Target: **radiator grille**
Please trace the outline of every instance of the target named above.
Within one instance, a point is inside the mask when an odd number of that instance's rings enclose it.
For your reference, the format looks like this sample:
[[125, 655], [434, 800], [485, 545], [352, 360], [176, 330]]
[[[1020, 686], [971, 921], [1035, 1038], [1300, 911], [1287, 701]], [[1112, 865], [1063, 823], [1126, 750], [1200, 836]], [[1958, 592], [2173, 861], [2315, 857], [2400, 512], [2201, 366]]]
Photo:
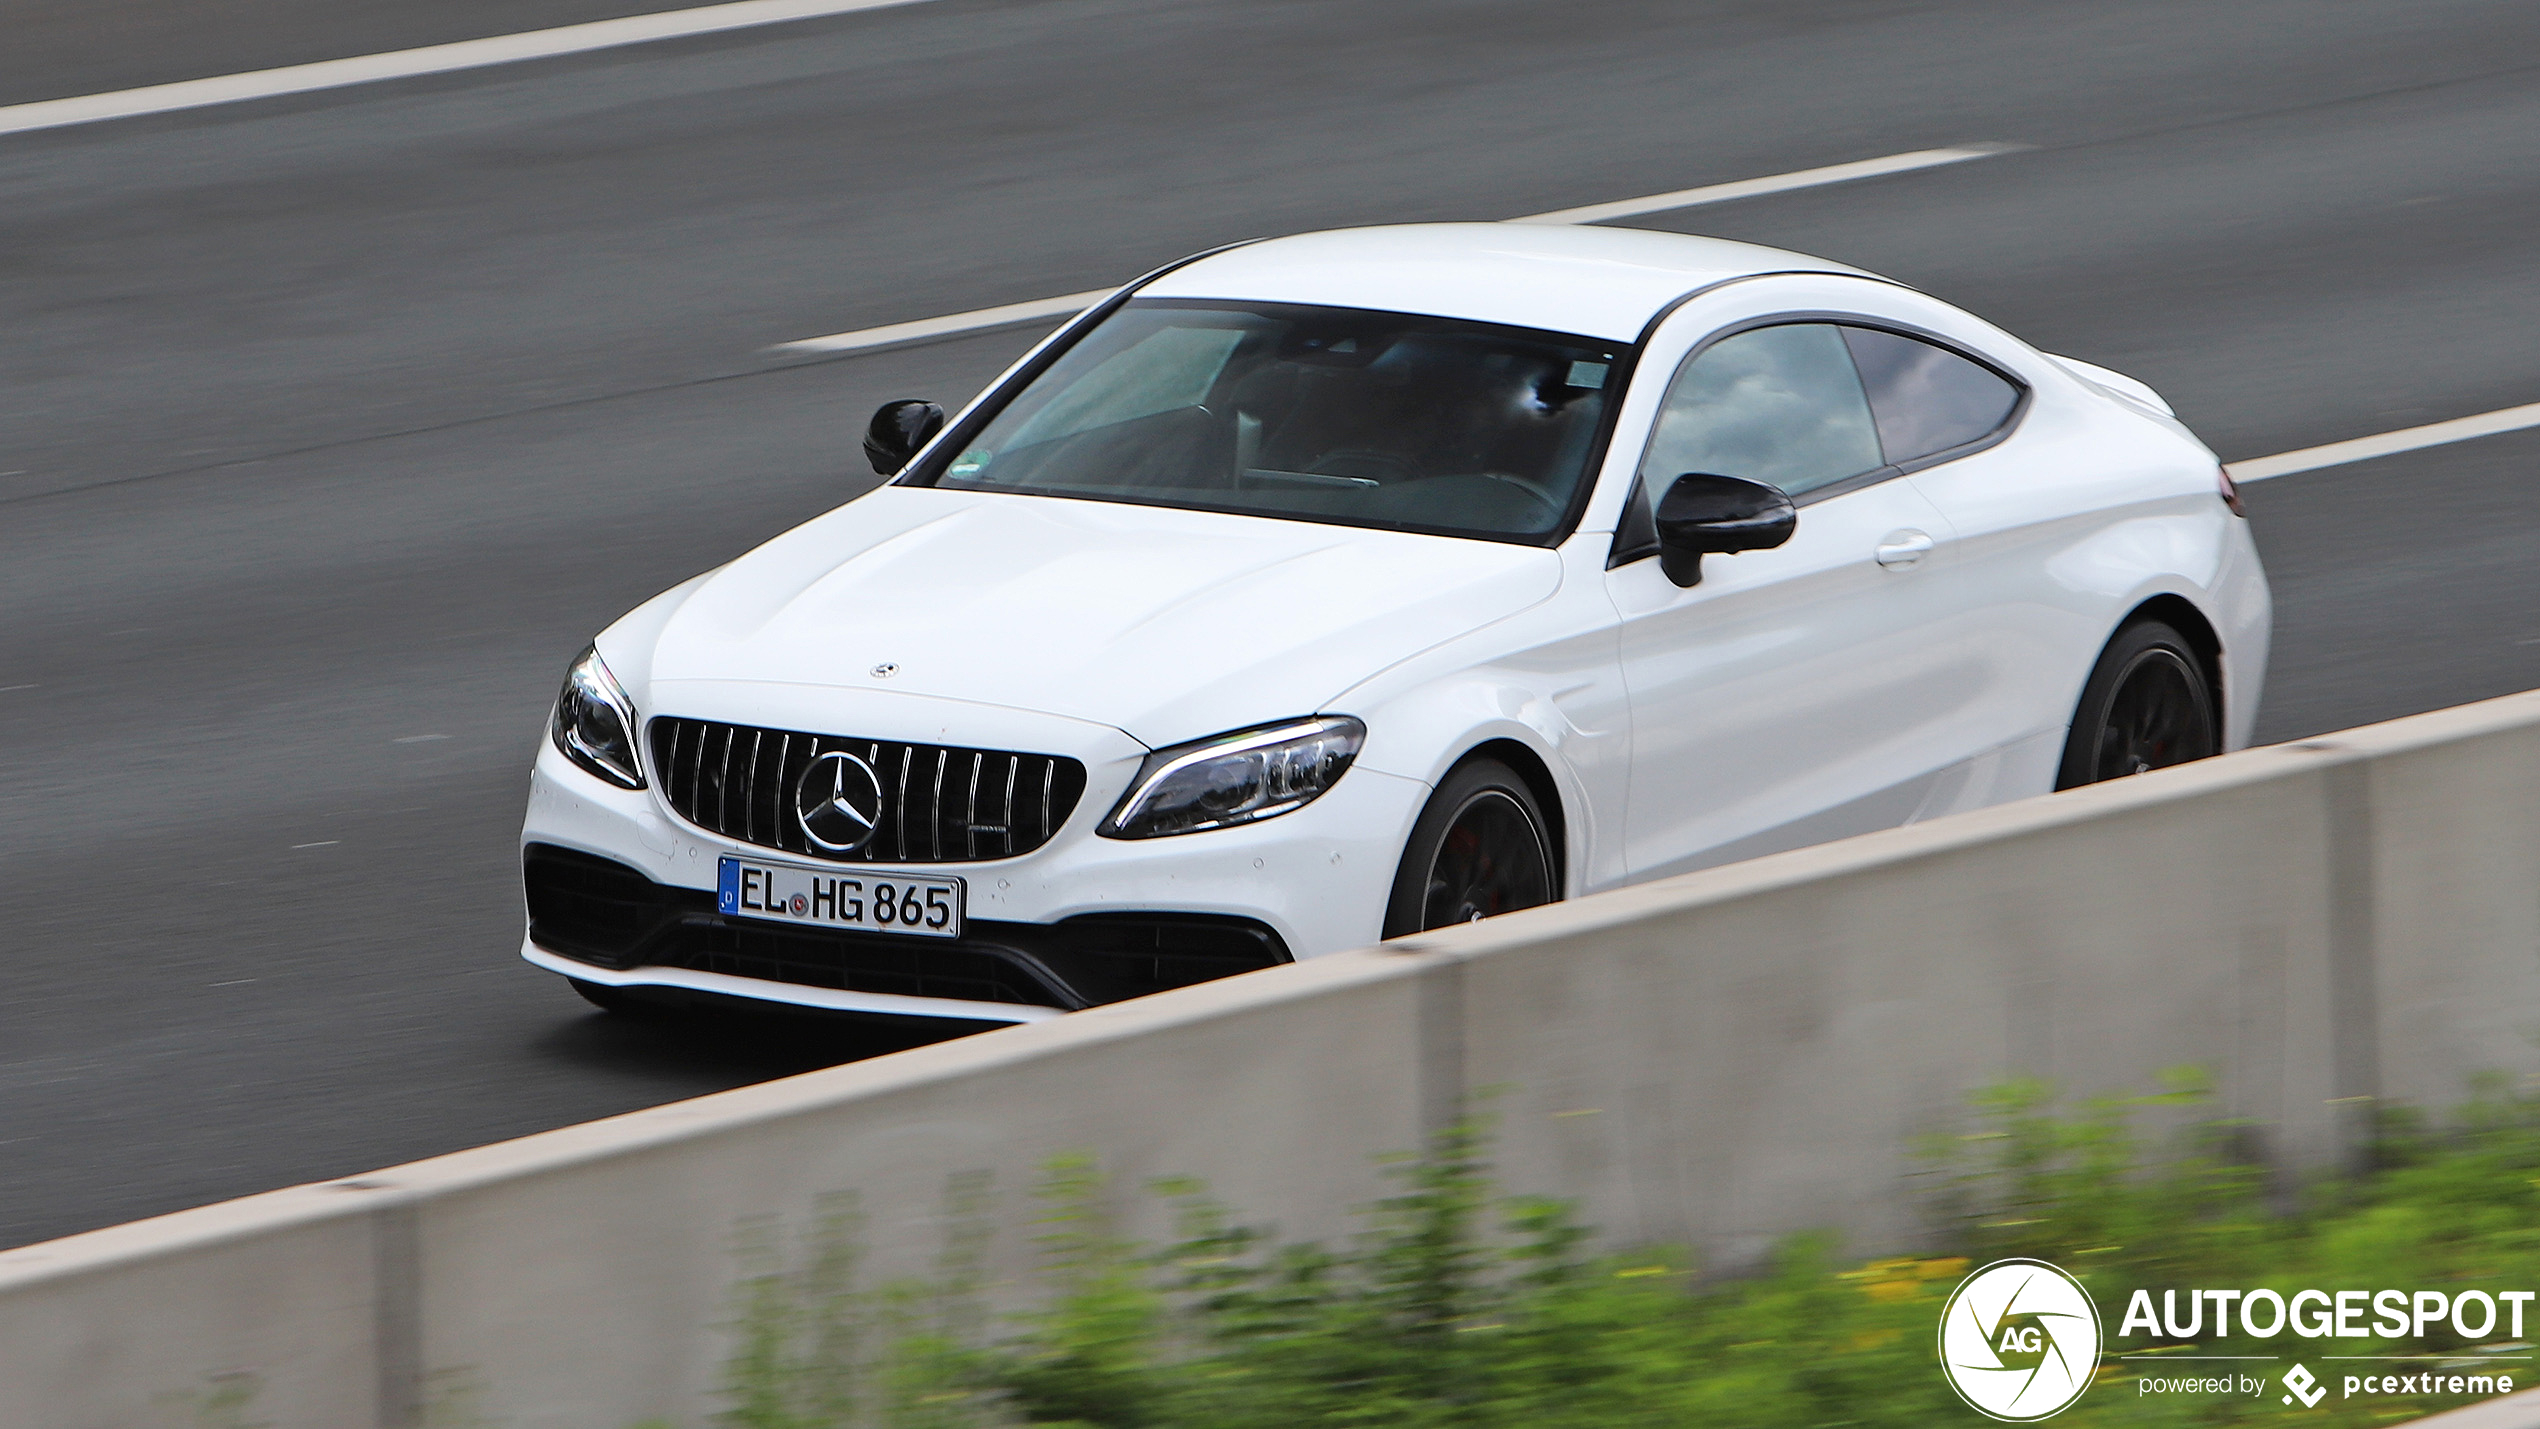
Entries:
[[[948, 863], [1003, 858], [1030, 852], [1048, 841], [1072, 812], [1085, 787], [1085, 767], [1074, 759], [1048, 755], [881, 741], [660, 716], [649, 724], [655, 779], [665, 798], [683, 819], [730, 839], [812, 858], [861, 863]], [[816, 756], [835, 751], [852, 753], [872, 767], [882, 789], [882, 813], [872, 840], [848, 854], [825, 852], [807, 838], [794, 812], [794, 787]]]

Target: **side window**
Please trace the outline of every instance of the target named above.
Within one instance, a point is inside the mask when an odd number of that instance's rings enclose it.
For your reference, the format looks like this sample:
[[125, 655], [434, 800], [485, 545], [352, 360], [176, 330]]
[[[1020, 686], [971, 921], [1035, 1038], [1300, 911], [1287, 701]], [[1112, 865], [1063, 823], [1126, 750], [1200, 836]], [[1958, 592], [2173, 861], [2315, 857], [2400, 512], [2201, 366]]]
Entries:
[[1741, 332], [1711, 345], [1678, 371], [1666, 396], [1641, 467], [1641, 483], [1653, 501], [1682, 473], [1702, 472], [1766, 482], [1796, 495], [1875, 470], [1885, 464], [1873, 415], [1842, 330], [1828, 324], [1784, 324]]
[[1933, 344], [1882, 330], [1847, 327], [1840, 329], [1865, 386], [1888, 462], [1901, 464], [1979, 440], [1999, 429], [2019, 402], [2020, 389], [1987, 368]]

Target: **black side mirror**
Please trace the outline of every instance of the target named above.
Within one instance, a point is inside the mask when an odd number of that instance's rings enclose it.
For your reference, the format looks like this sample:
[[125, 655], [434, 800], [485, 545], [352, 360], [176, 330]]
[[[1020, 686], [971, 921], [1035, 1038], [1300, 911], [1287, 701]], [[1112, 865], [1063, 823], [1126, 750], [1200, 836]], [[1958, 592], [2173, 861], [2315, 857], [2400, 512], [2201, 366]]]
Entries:
[[935, 403], [916, 399], [900, 399], [883, 404], [871, 418], [862, 446], [875, 473], [887, 476], [900, 472], [914, 455], [941, 430], [946, 420], [945, 408]]
[[1705, 473], [1681, 475], [1667, 490], [1655, 513], [1663, 573], [1680, 588], [1700, 583], [1702, 556], [1774, 548], [1786, 543], [1795, 529], [1798, 515], [1789, 497], [1776, 486], [1744, 479]]

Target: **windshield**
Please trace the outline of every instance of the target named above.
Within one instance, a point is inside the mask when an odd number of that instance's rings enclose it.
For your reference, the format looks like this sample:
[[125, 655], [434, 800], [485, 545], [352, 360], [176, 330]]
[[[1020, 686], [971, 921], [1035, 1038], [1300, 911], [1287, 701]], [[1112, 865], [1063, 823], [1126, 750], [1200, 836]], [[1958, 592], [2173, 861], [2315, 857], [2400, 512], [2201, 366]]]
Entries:
[[975, 415], [908, 484], [1131, 502], [1504, 540], [1542, 541], [1565, 524], [1597, 443], [1620, 348], [1608, 342], [1433, 317], [1277, 304], [1142, 300], [1121, 307], [981, 421]]

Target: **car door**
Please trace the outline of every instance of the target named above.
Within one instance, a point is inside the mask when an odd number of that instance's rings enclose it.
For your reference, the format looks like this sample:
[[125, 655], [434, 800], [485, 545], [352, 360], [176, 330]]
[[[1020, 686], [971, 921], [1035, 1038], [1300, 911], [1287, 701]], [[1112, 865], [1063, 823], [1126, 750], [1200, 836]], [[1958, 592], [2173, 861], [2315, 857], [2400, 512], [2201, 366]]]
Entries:
[[[1632, 727], [1625, 843], [1633, 879], [1643, 880], [1912, 820], [1965, 749], [1952, 724], [1966, 702], [1965, 671], [1931, 658], [1919, 635], [1964, 597], [1950, 586], [1954, 534], [1940, 511], [1889, 462], [1845, 333], [1830, 322], [1763, 319], [1708, 336], [1670, 373], [1647, 373], [1667, 384], [1618, 527], [1606, 585], [1620, 622], [1620, 650]], [[1659, 567], [1651, 505], [1676, 477], [1691, 471], [1741, 477], [1782, 487], [1800, 508], [1794, 535], [1779, 549], [1705, 558], [1698, 585], [1678, 588]]]
[[1947, 517], [1956, 536], [1952, 579], [1966, 591], [1963, 604], [1926, 632], [1933, 655], [1969, 672], [1970, 703], [1960, 725], [1972, 749], [1969, 769], [1925, 811], [1935, 814], [2050, 791], [2081, 674], [2104, 635], [2103, 616], [2079, 610], [2073, 581], [2057, 578], [2053, 556], [2092, 515], [2074, 501], [2075, 485], [2053, 468], [2090, 467], [2096, 454], [2059, 450], [2023, 425], [2030, 393], [2010, 372], [1932, 333], [1854, 326], [1845, 331], [1877, 417], [1887, 457]]

